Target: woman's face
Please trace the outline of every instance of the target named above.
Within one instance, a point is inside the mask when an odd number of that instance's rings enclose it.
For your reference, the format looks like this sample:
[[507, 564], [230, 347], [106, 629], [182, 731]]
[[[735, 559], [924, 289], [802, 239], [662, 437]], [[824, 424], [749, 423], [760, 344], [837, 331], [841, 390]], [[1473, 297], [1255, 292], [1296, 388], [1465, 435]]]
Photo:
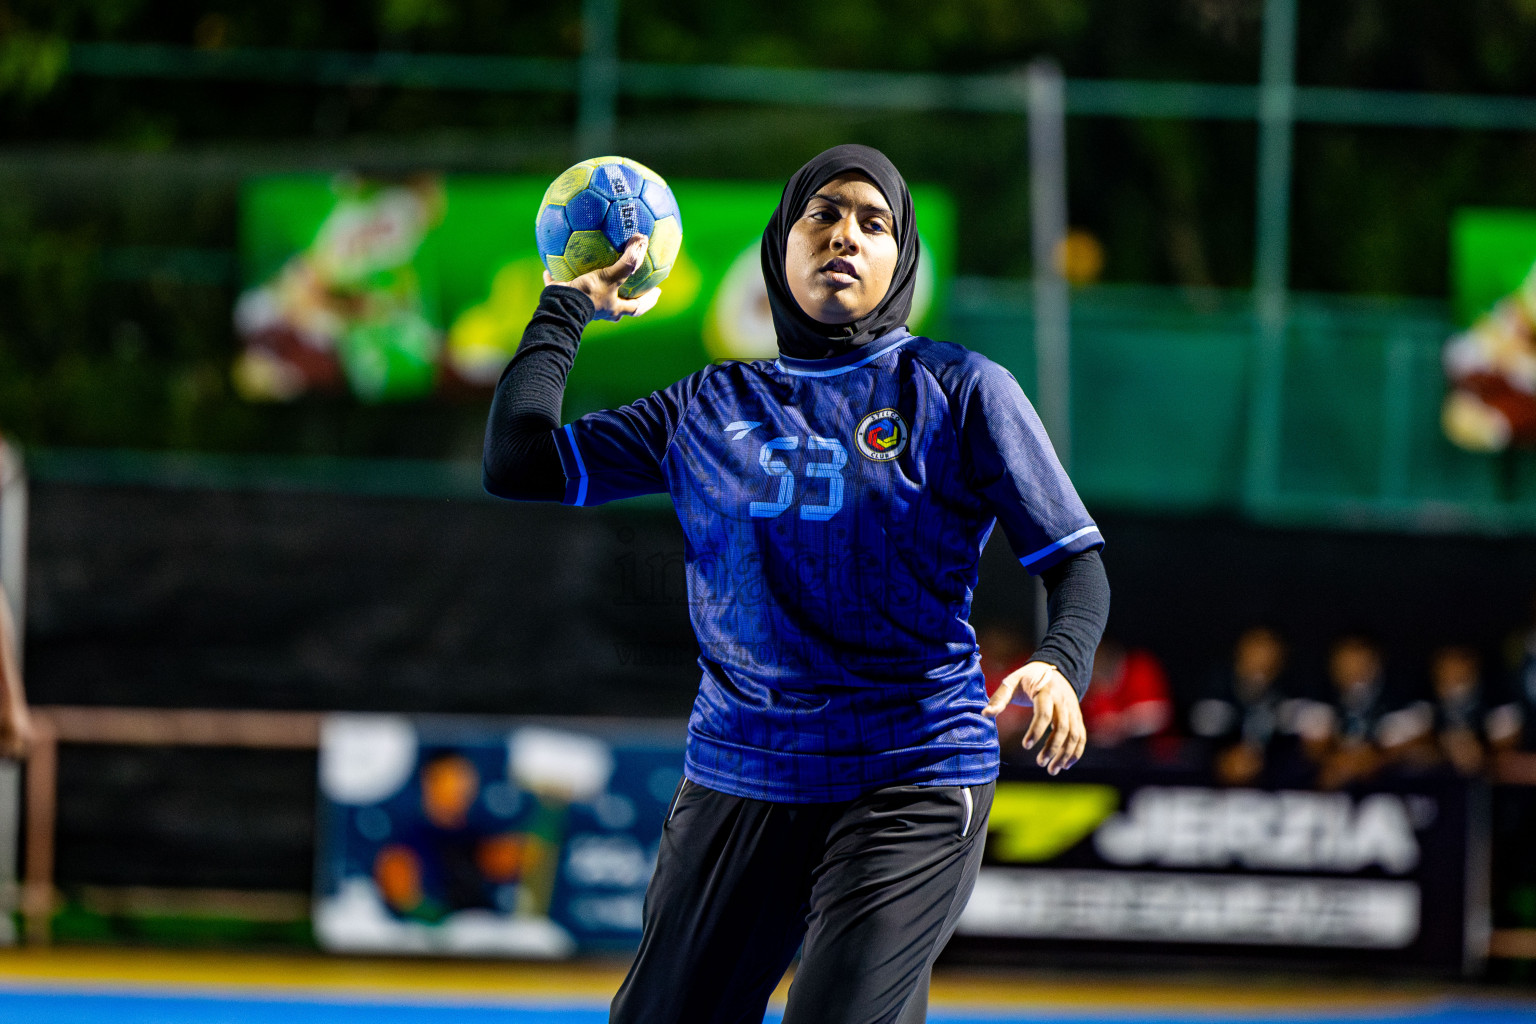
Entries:
[[816, 191], [789, 232], [785, 256], [786, 277], [791, 293], [801, 308], [816, 321], [827, 324], [846, 324], [861, 318], [878, 307], [890, 288], [899, 253], [894, 231], [894, 216], [880, 190], [868, 179], [858, 173], [835, 177]]

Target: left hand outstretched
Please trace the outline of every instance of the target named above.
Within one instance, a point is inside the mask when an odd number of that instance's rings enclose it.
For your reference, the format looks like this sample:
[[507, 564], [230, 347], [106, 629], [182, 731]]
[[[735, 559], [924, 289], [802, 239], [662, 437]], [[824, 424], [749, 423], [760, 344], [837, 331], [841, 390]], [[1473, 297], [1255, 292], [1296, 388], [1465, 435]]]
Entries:
[[1032, 661], [1005, 677], [997, 687], [982, 714], [995, 719], [1021, 690], [1028, 698], [1034, 709], [1033, 719], [1023, 741], [1023, 748], [1031, 749], [1049, 735], [1049, 740], [1037, 754], [1036, 762], [1054, 775], [1076, 763], [1086, 747], [1086, 731], [1078, 699], [1071, 685], [1056, 667], [1046, 662]]

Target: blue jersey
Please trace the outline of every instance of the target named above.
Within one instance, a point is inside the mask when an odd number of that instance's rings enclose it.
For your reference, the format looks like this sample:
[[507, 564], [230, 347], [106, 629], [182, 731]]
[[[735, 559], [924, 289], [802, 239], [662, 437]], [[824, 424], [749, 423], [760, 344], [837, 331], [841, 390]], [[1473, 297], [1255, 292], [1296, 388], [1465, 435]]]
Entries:
[[995, 723], [981, 714], [987, 700], [974, 632], [968, 621], [981, 550], [998, 521], [1023, 565], [1034, 574], [1103, 542], [1019, 386], [1006, 370], [975, 352], [898, 330], [842, 357], [719, 363], [621, 409], [592, 413], [554, 432], [567, 481], [565, 503], [588, 506], [643, 493], [669, 492], [684, 533], [688, 601], [701, 653], [702, 682], [690, 719], [685, 772], [692, 781], [729, 794], [783, 802], [840, 801], [889, 784], [974, 785], [996, 778], [999, 758]]

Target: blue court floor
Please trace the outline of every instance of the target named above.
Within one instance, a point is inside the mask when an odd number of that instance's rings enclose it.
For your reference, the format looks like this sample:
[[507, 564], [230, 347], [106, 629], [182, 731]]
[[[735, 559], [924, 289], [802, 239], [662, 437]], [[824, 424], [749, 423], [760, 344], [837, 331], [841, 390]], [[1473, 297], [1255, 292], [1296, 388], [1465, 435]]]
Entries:
[[[620, 960], [558, 963], [272, 954], [121, 947], [59, 946], [0, 948], [0, 1024], [512, 1024], [601, 1024], [628, 965]], [[1514, 989], [1477, 989], [1431, 981], [1229, 975], [1095, 974], [945, 969], [934, 976], [929, 1020], [937, 1024], [1480, 1024], [1536, 1024], [1536, 992]], [[779, 986], [767, 1021], [778, 1024], [789, 979]]]
[[[379, 1001], [351, 998], [240, 996], [124, 991], [77, 991], [7, 987], [0, 990], [0, 1024], [386, 1024], [603, 1024], [607, 1008], [600, 1003], [505, 1000], [491, 1002], [409, 999]], [[1296, 1024], [1536, 1024], [1536, 1003], [1512, 1000], [1482, 1002], [1447, 1000], [1409, 1009], [1353, 1007], [1346, 1015], [1305, 1010], [1294, 1013], [1172, 1010], [1135, 1014], [1118, 1007], [1109, 1010], [1036, 1013], [1016, 1007], [946, 1009], [936, 1005], [928, 1018], [936, 1024], [1086, 1024]], [[778, 1021], [778, 1011], [769, 1013], [769, 1021]]]

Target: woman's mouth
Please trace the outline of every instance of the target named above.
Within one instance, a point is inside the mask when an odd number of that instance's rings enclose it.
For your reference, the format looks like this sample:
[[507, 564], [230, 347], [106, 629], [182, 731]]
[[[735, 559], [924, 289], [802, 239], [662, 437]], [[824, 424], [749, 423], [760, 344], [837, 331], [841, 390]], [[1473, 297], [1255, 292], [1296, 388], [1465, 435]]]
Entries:
[[822, 272], [831, 275], [834, 279], [843, 278], [849, 279], [845, 283], [858, 279], [859, 275], [852, 263], [843, 258], [835, 258], [830, 260], [820, 268]]

